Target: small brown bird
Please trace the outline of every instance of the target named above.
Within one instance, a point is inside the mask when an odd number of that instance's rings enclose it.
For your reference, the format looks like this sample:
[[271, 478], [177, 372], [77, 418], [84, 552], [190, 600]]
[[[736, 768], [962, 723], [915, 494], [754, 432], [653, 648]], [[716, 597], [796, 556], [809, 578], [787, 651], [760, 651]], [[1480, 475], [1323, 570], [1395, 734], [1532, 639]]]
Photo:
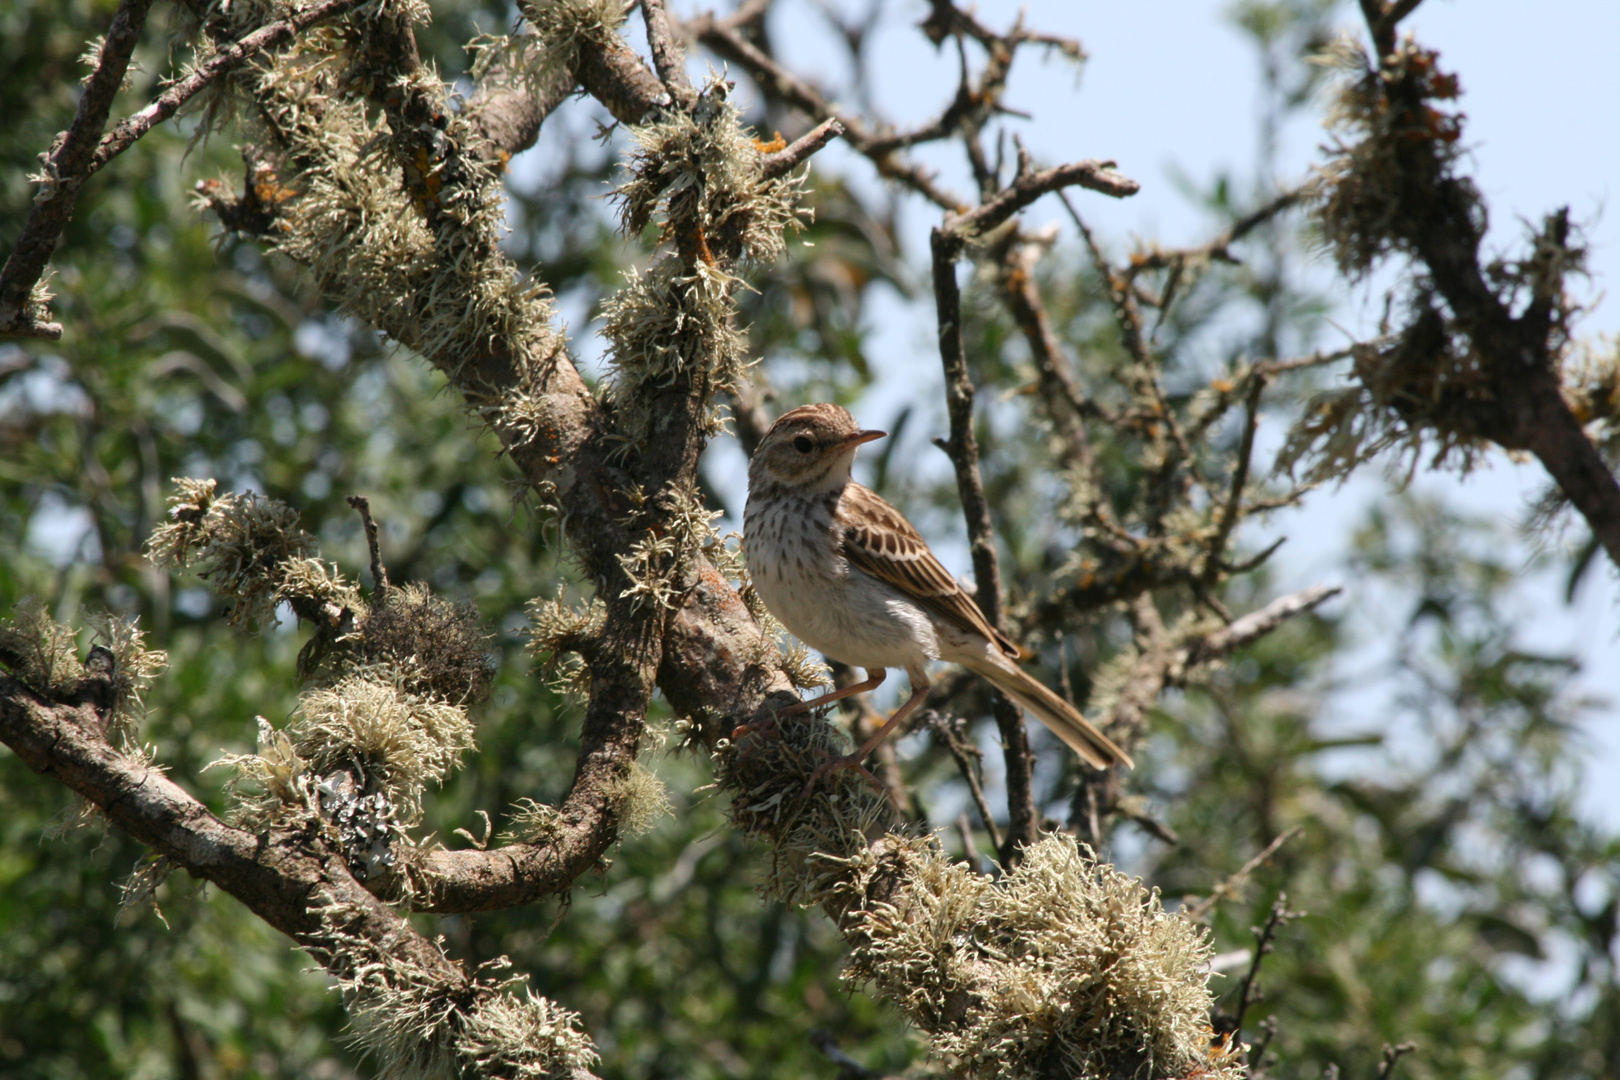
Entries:
[[811, 404], [787, 412], [774, 423], [751, 456], [745, 522], [745, 557], [753, 585], [771, 613], [799, 638], [828, 657], [866, 670], [866, 680], [792, 707], [793, 714], [879, 686], [892, 666], [907, 670], [912, 695], [871, 738], [843, 763], [858, 764], [922, 703], [930, 687], [926, 665], [935, 659], [958, 663], [979, 675], [1039, 718], [1092, 766], [1132, 765], [1130, 757], [1067, 702], [1018, 668], [1019, 647], [991, 625], [973, 599], [944, 568], [912, 525], [884, 499], [850, 478], [857, 447], [887, 433], [861, 429], [848, 411], [834, 404]]

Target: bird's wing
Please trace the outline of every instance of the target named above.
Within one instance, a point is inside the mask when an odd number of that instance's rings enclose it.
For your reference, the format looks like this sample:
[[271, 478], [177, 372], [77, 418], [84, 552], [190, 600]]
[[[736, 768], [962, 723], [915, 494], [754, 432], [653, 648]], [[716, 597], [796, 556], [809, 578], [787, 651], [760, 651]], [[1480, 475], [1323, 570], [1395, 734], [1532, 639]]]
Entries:
[[993, 642], [1009, 656], [1019, 657], [1020, 648], [991, 625], [977, 604], [930, 551], [922, 537], [901, 513], [875, 493], [852, 481], [844, 490], [840, 511], [844, 555], [852, 566], [895, 588], [935, 614], [969, 632], [978, 634]]

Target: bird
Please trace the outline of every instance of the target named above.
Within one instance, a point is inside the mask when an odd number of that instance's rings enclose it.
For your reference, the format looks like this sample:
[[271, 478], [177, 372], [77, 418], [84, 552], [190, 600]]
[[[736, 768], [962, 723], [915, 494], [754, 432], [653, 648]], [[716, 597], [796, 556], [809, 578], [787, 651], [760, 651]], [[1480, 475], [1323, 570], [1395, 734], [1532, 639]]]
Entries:
[[751, 584], [769, 612], [799, 639], [829, 658], [866, 671], [864, 680], [788, 707], [781, 715], [794, 715], [880, 686], [890, 667], [906, 670], [912, 694], [856, 752], [830, 764], [856, 767], [923, 702], [929, 690], [928, 665], [933, 660], [953, 661], [980, 676], [1047, 725], [1085, 761], [1100, 770], [1117, 764], [1134, 767], [1131, 758], [1069, 703], [1017, 666], [1022, 650], [990, 622], [969, 592], [945, 569], [918, 532], [895, 507], [850, 477], [858, 447], [887, 435], [883, 431], [862, 429], [846, 409], [830, 402], [798, 406], [777, 418], [750, 457], [743, 548]]

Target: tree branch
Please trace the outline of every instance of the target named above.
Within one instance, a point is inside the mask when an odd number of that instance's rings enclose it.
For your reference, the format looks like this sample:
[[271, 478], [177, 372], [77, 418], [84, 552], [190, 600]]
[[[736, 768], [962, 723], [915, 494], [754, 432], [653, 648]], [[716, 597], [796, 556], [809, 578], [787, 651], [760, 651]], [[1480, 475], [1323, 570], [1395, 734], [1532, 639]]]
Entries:
[[98, 62], [86, 84], [70, 128], [46, 154], [42, 164], [43, 181], [28, 218], [0, 274], [0, 333], [57, 338], [63, 333], [60, 324], [38, 322], [30, 312], [30, 299], [71, 215], [80, 187], [91, 170], [93, 156], [114, 100], [121, 88], [131, 56], [138, 42], [152, 0], [122, 0], [101, 46]]
[[683, 52], [671, 28], [671, 24], [663, 0], [640, 0], [650, 52], [659, 77], [680, 108], [689, 109], [697, 98], [686, 72]]
[[[379, 993], [393, 970], [428, 975], [460, 1021], [472, 1016], [495, 991], [469, 977], [463, 968], [352, 877], [342, 856], [301, 826], [257, 835], [227, 825], [155, 767], [126, 757], [109, 744], [102, 712], [111, 705], [110, 685], [98, 694], [96, 682], [110, 683], [113, 673], [110, 663], [97, 666], [92, 652], [87, 683], [68, 704], [49, 700], [14, 678], [0, 675], [0, 740], [34, 771], [55, 778], [103, 812], [110, 823], [197, 878], [214, 883], [276, 929], [291, 937], [340, 979], [352, 977], [357, 948], [388, 963], [376, 965], [363, 993]], [[592, 1074], [581, 1067], [567, 1070], [572, 1080], [590, 1080]]]
[[781, 150], [762, 156], [762, 174], [767, 180], [783, 175], [802, 163], [832, 140], [844, 134], [844, 126], [836, 119], [828, 119]]
[[291, 40], [296, 34], [321, 21], [344, 14], [360, 5], [365, 0], [321, 0], [283, 19], [269, 24], [236, 41], [220, 43], [211, 57], [185, 77], [173, 83], [147, 106], [118, 123], [97, 145], [86, 174], [92, 175], [160, 123], [174, 115], [192, 97], [256, 53]]
[[[978, 447], [973, 428], [974, 389], [968, 371], [963, 334], [960, 290], [956, 278], [956, 260], [961, 244], [948, 227], [935, 228], [931, 235], [938, 342], [943, 367], [951, 438], [941, 445], [953, 463], [969, 539], [977, 589], [974, 597], [990, 624], [1004, 631], [1006, 627], [1001, 600], [1001, 581], [991, 518], [980, 472]], [[1035, 842], [1040, 828], [1033, 787], [1034, 757], [1018, 706], [997, 690], [993, 695], [995, 720], [1002, 736], [1009, 810], [1008, 832], [998, 855], [1006, 866], [1015, 863], [1020, 849]]]
[[1141, 188], [1138, 183], [1114, 171], [1116, 162], [1087, 160], [1036, 172], [1021, 170], [1015, 181], [995, 198], [967, 211], [947, 216], [945, 230], [960, 240], [991, 230], [1043, 196], [1071, 186], [1078, 186], [1117, 198], [1132, 196]]

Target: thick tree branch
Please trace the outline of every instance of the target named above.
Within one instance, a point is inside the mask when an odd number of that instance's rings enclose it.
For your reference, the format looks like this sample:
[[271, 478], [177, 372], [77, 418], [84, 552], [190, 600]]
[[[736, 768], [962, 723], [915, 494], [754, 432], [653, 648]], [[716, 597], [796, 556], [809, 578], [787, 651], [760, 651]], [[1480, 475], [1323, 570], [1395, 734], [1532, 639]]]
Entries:
[[[304, 828], [273, 829], [258, 835], [226, 825], [157, 768], [122, 755], [108, 741], [102, 712], [110, 706], [111, 663], [97, 664], [94, 650], [86, 669], [92, 674], [70, 703], [50, 701], [14, 678], [0, 675], [0, 740], [34, 771], [55, 778], [104, 813], [110, 823], [196, 878], [215, 884], [276, 929], [291, 937], [339, 978], [351, 978], [358, 948], [397, 967], [431, 977], [443, 998], [461, 1017], [475, 1012], [491, 992], [350, 875], [344, 858]], [[574, 1080], [590, 1080], [592, 1074], [582, 1068], [567, 1073]], [[367, 984], [377, 990], [376, 975]]]
[[[1387, 352], [1369, 348], [1356, 371], [1379, 406], [1391, 410], [1415, 430], [1430, 429], [1462, 442], [1486, 441], [1535, 454], [1616, 564], [1620, 567], [1620, 484], [1564, 399], [1561, 375], [1569, 312], [1562, 282], [1580, 263], [1581, 253], [1573, 243], [1567, 209], [1549, 215], [1529, 257], [1516, 264], [1481, 262], [1485, 212], [1478, 190], [1455, 169], [1462, 115], [1447, 110], [1459, 93], [1455, 78], [1439, 71], [1436, 55], [1409, 38], [1397, 46], [1396, 25], [1417, 6], [1407, 1], [1362, 0], [1361, 9], [1378, 52], [1372, 68], [1340, 90], [1363, 136], [1356, 146], [1340, 146], [1318, 212], [1346, 272], [1363, 272], [1392, 248], [1413, 257], [1428, 272], [1411, 293], [1416, 315]], [[1525, 291], [1529, 298], [1517, 315], [1513, 308]]]
[[59, 324], [35, 322], [28, 303], [71, 216], [80, 187], [92, 168], [92, 159], [114, 100], [121, 87], [152, 0], [122, 0], [104, 39], [96, 67], [86, 83], [71, 126], [43, 158], [41, 189], [11, 253], [0, 273], [0, 333], [57, 338], [63, 332]]

